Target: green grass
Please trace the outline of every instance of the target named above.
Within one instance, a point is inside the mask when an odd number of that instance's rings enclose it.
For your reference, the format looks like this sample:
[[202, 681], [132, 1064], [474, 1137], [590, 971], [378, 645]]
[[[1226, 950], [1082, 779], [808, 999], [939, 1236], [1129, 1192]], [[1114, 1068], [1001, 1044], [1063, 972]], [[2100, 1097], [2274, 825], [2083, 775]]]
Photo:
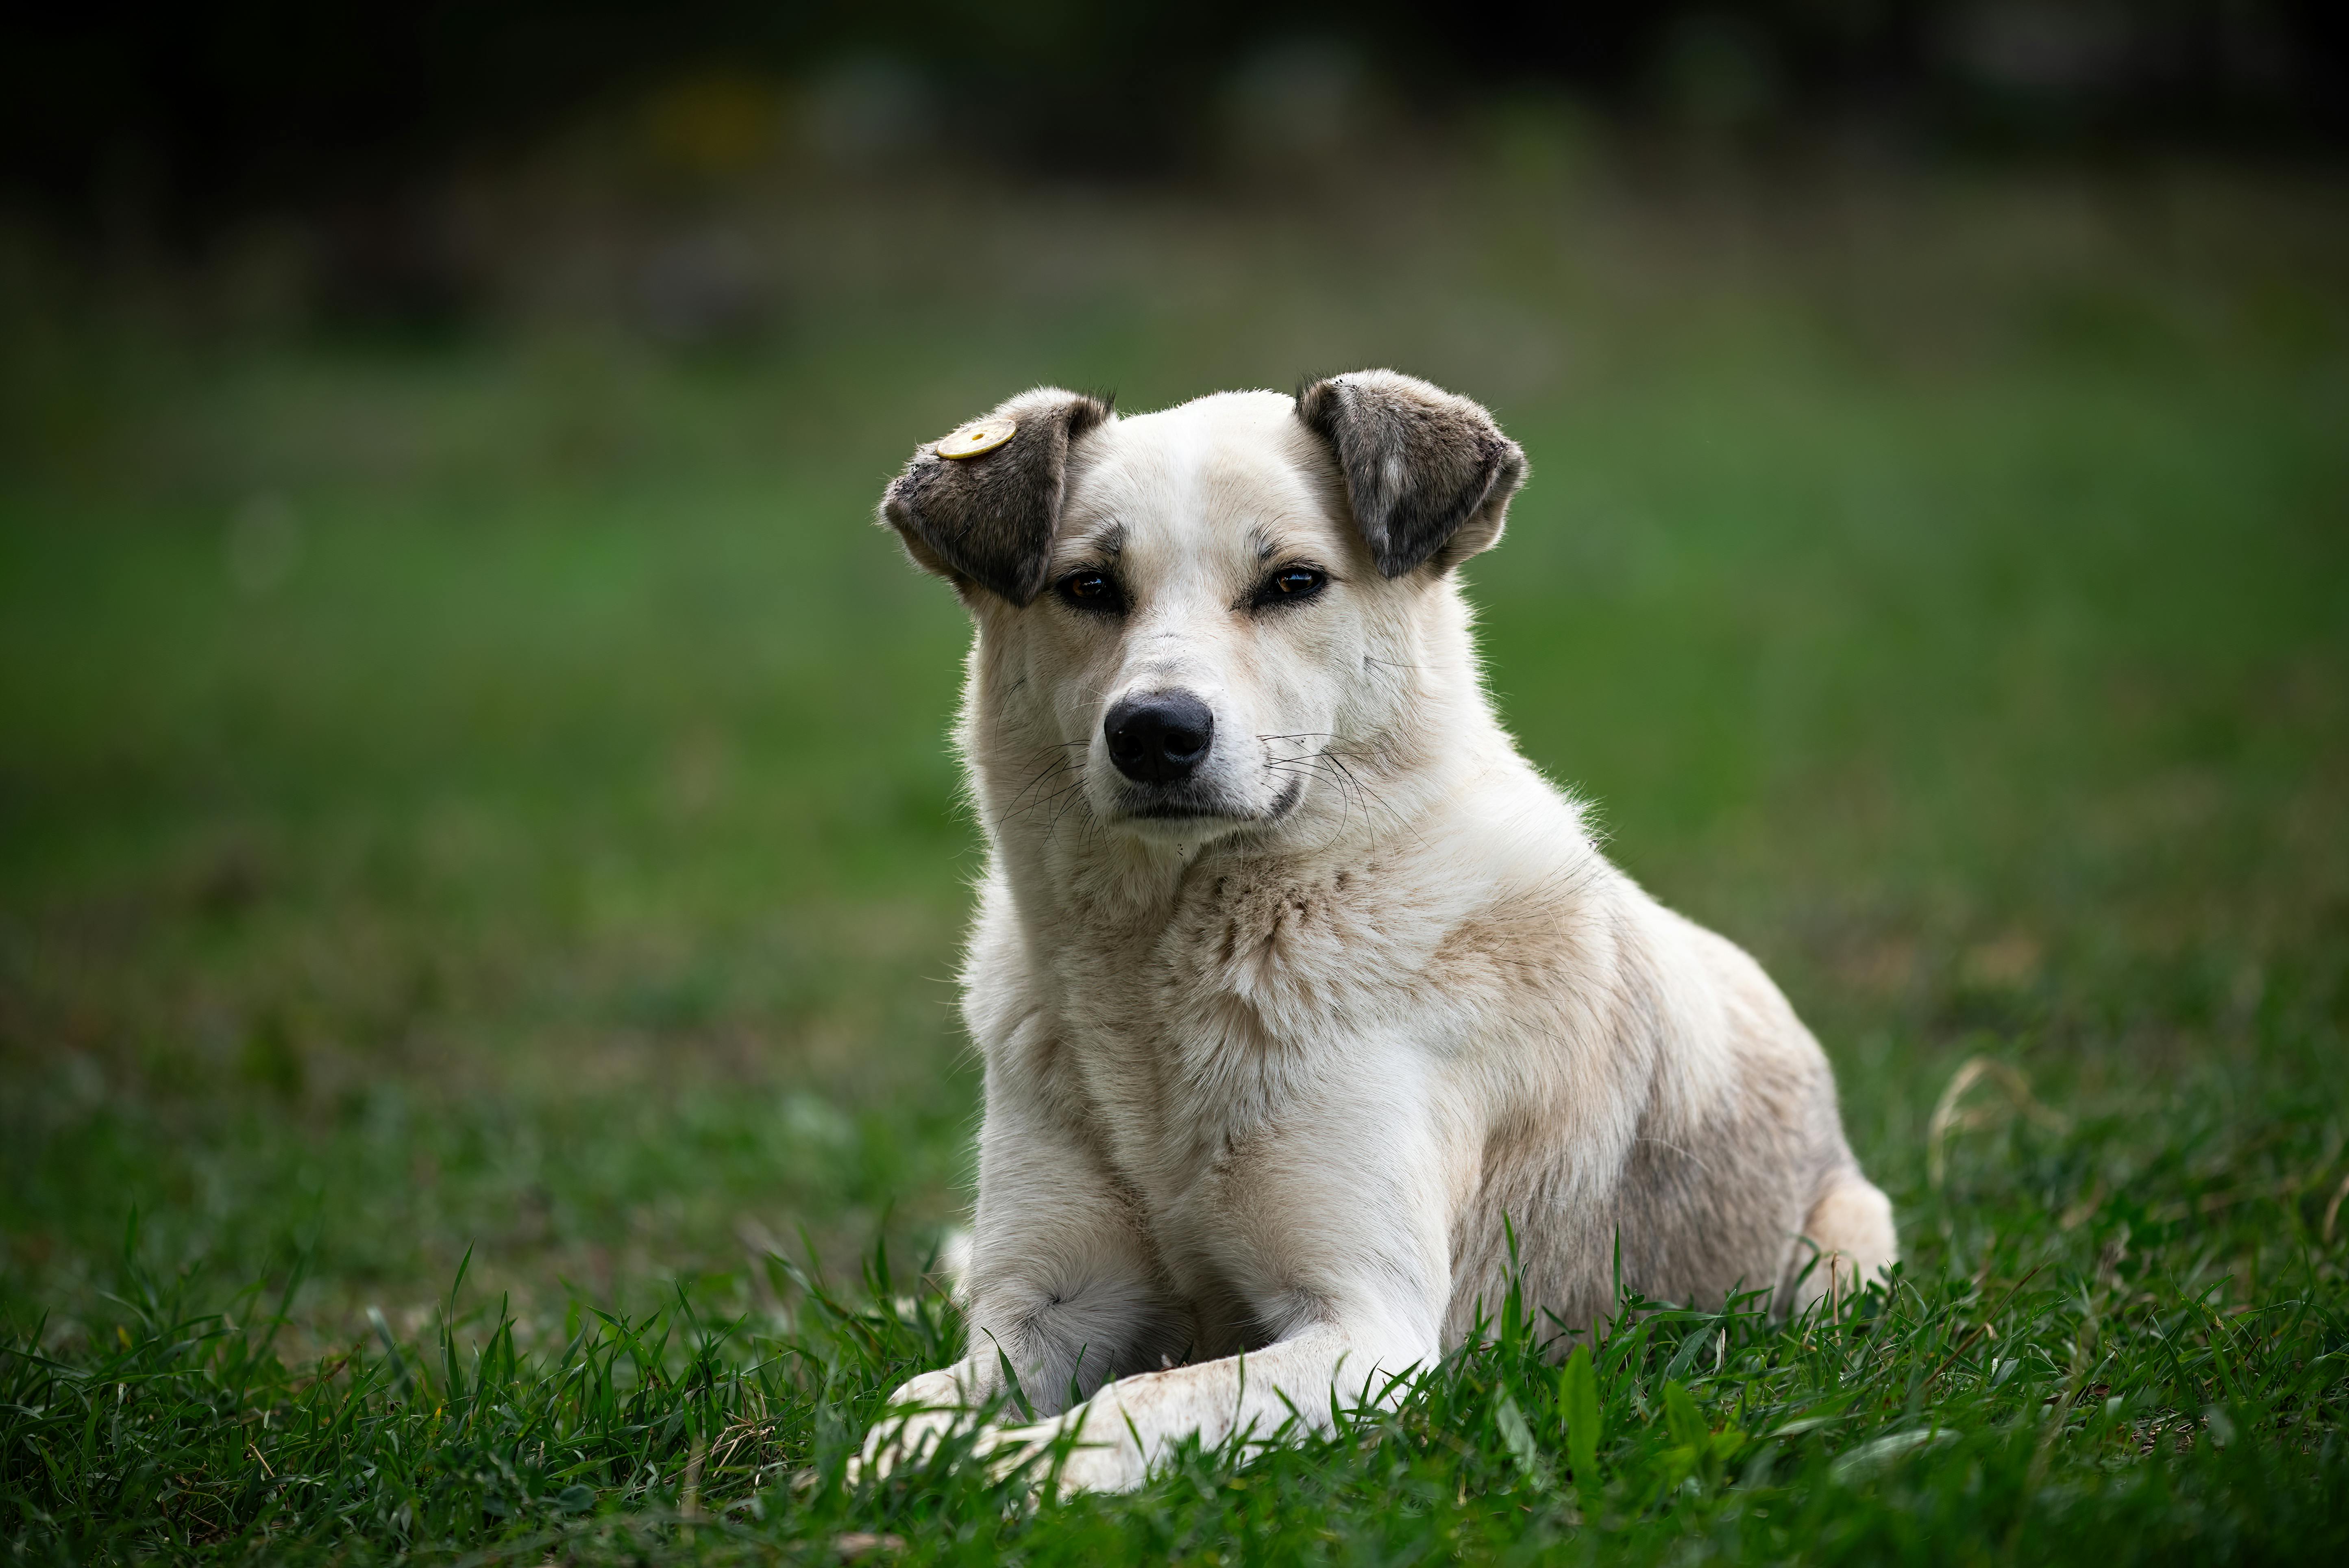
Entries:
[[[1537, 171], [1271, 211], [1127, 202], [1007, 201], [991, 246], [936, 244], [958, 208], [812, 209], [782, 334], [730, 357], [672, 357], [578, 322], [426, 348], [222, 337], [161, 315], [7, 308], [0, 481], [0, 1528], [12, 1560], [837, 1558], [868, 1534], [904, 1558], [1155, 1560], [2333, 1561], [2349, 1546], [2349, 232], [2335, 192], [2206, 178], [1619, 194], [1495, 185]], [[865, 517], [910, 445], [1033, 379], [1117, 386], [1129, 407], [1366, 362], [1401, 362], [1492, 400], [1536, 467], [1502, 550], [1475, 569], [1493, 686], [1530, 755], [1597, 802], [1617, 856], [1662, 897], [1754, 949], [1828, 1044], [1858, 1155], [1896, 1201], [1909, 1259], [1896, 1289], [1840, 1323], [1649, 1314], [1602, 1345], [1583, 1417], [1513, 1309], [1386, 1416], [1249, 1462], [1198, 1454], [1137, 1498], [1047, 1503], [957, 1471], [844, 1490], [841, 1466], [889, 1385], [952, 1354], [957, 1328], [917, 1266], [961, 1205], [977, 1083], [952, 1022], [949, 976], [976, 848], [944, 742], [964, 628]]]

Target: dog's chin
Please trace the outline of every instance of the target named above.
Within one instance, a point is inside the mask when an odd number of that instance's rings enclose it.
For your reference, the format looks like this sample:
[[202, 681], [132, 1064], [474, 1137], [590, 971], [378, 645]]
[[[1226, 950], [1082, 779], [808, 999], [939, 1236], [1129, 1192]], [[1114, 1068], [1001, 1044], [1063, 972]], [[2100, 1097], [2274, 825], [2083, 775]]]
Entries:
[[1234, 800], [1221, 794], [1185, 789], [1126, 790], [1103, 817], [1106, 824], [1153, 840], [1194, 843], [1272, 825], [1289, 814], [1301, 795], [1304, 780], [1293, 777], [1275, 797], [1262, 802]]

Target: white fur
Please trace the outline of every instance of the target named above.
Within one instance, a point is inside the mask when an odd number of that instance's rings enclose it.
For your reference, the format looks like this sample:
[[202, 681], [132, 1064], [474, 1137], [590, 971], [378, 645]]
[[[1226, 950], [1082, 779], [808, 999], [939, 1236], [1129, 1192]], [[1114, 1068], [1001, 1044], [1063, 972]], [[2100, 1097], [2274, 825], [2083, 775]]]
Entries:
[[[977, 1204], [963, 1295], [972, 1333], [968, 1357], [898, 1389], [864, 1459], [885, 1471], [1000, 1390], [1007, 1359], [1043, 1421], [980, 1435], [981, 1450], [1005, 1455], [1071, 1428], [1081, 1438], [1063, 1486], [1130, 1489], [1173, 1444], [1327, 1424], [1330, 1406], [1392, 1397], [1394, 1380], [1459, 1344], [1507, 1285], [1506, 1216], [1530, 1299], [1578, 1329], [1609, 1307], [1619, 1235], [1629, 1282], [1655, 1296], [1714, 1301], [1734, 1287], [1776, 1289], [1782, 1311], [1878, 1272], [1895, 1256], [1889, 1208], [1850, 1161], [1823, 1055], [1775, 987], [1742, 950], [1659, 906], [1599, 854], [1578, 808], [1518, 754], [1481, 690], [1467, 607], [1453, 576], [1426, 568], [1382, 579], [1355, 533], [1332, 458], [1279, 393], [1226, 394], [1094, 429], [1073, 447], [1052, 576], [1110, 561], [1133, 601], [1123, 618], [1083, 614], [1049, 593], [1023, 609], [971, 590], [977, 629], [958, 735], [991, 850], [964, 972], [966, 1021], [987, 1064]], [[1122, 695], [1181, 688], [1210, 704], [1216, 734], [1203, 779], [1217, 815], [1174, 821], [1133, 817], [1134, 794], [1106, 756], [1102, 715]], [[1331, 586], [1311, 603], [1250, 609], [1247, 597], [1268, 571], [1304, 560], [1330, 570]]]

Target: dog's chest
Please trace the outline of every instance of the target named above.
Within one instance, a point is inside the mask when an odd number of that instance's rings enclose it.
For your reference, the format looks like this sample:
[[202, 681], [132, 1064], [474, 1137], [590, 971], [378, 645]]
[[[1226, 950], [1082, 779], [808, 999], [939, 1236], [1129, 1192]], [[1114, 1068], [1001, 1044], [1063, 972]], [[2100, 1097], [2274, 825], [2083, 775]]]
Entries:
[[1367, 980], [1348, 968], [1337, 888], [1226, 877], [1205, 880], [1164, 917], [1123, 927], [1103, 920], [1079, 929], [1055, 958], [1067, 1048], [1060, 1064], [1112, 1164], [1142, 1198], [1164, 1249], [1180, 1254], [1188, 1231], [1218, 1230], [1236, 1190], [1248, 1185], [1268, 1143], [1324, 1114], [1320, 1090]]

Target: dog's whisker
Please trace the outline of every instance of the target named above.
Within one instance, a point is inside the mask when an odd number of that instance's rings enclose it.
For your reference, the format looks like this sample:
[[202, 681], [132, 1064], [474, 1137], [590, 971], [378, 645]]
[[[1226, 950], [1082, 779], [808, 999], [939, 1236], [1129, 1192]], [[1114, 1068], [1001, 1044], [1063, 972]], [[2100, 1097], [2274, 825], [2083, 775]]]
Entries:
[[1013, 798], [1007, 808], [1007, 813], [1015, 815], [1026, 808], [1022, 803], [1050, 781], [1071, 771], [1075, 764], [1067, 759], [1061, 759], [1037, 772]]
[[1027, 810], [1032, 813], [1039, 813], [1055, 806], [1061, 807], [1054, 814], [1054, 823], [1068, 808], [1068, 804], [1072, 798], [1081, 798], [1084, 788], [1083, 781], [1079, 780], [1033, 802]]
[[1330, 782], [1338, 794], [1340, 805], [1340, 819], [1321, 848], [1326, 849], [1342, 837], [1354, 808], [1356, 795], [1361, 792], [1361, 784], [1344, 770], [1314, 753], [1300, 757], [1269, 762], [1266, 764], [1270, 771], [1323, 778]]

